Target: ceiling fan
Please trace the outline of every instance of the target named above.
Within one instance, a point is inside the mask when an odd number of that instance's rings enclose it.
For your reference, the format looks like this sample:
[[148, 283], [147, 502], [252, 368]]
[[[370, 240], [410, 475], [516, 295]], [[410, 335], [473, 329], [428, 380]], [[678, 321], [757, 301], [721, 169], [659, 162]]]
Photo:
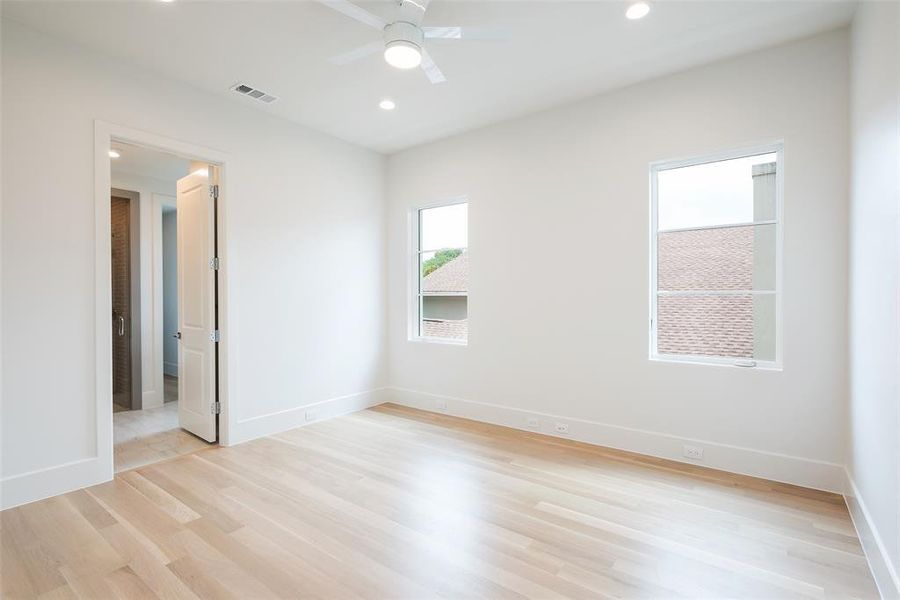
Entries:
[[328, 60], [334, 64], [345, 65], [383, 50], [385, 61], [392, 66], [402, 69], [421, 67], [431, 83], [437, 84], [447, 80], [424, 46], [425, 40], [432, 39], [457, 40], [501, 40], [507, 37], [504, 31], [495, 28], [447, 26], [433, 27], [422, 27], [421, 25], [429, 0], [397, 0], [396, 16], [390, 22], [346, 0], [317, 0], [322, 4], [359, 22], [383, 32], [383, 39], [372, 42], [335, 56]]

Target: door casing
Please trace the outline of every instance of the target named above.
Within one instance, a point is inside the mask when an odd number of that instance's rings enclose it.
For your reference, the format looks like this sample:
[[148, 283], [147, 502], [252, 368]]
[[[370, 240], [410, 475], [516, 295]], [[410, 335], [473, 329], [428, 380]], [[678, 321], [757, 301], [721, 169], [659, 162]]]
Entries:
[[217, 384], [221, 411], [219, 417], [219, 444], [228, 446], [232, 414], [229, 408], [230, 355], [228, 351], [228, 333], [230, 329], [226, 208], [227, 204], [227, 171], [228, 156], [220, 151], [152, 133], [99, 120], [94, 121], [95, 265], [95, 308], [96, 456], [80, 461], [72, 483], [60, 484], [58, 493], [111, 480], [114, 475], [112, 421], [112, 360], [109, 318], [111, 314], [110, 257], [110, 219], [111, 161], [108, 152], [113, 141], [140, 146], [215, 165], [218, 169], [219, 199], [216, 219], [220, 265], [218, 275], [218, 307], [221, 338], [218, 349], [219, 361]]

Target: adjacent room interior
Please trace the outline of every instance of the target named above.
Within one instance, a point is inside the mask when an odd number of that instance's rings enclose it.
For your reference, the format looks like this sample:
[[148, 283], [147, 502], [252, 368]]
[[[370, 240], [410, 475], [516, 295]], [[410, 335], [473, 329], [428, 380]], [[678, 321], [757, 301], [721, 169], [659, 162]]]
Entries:
[[[110, 228], [111, 234], [110, 255], [112, 315], [112, 360], [114, 465], [116, 473], [207, 447], [208, 441], [191, 434], [189, 426], [181, 424], [179, 398], [179, 345], [180, 338], [177, 206], [180, 182], [192, 178], [207, 179], [208, 165], [157, 150], [117, 141], [109, 149], [111, 186]], [[182, 369], [196, 366], [190, 360]], [[186, 232], [195, 237], [198, 232]]]
[[7, 598], [899, 598], [900, 589], [900, 1], [631, 0], [456, 2], [452, 0], [144, 1], [2, 1], [0, 367], [0, 596]]

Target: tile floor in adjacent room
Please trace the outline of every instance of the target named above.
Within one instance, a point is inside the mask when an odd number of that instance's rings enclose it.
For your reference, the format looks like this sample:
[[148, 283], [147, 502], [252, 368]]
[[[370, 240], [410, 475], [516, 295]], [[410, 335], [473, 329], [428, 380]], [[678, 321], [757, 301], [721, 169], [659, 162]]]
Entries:
[[114, 461], [116, 473], [201, 449], [210, 446], [207, 442], [179, 428], [177, 394], [177, 377], [166, 376], [164, 380], [165, 404], [161, 407], [142, 410], [115, 412], [113, 416], [114, 424]]

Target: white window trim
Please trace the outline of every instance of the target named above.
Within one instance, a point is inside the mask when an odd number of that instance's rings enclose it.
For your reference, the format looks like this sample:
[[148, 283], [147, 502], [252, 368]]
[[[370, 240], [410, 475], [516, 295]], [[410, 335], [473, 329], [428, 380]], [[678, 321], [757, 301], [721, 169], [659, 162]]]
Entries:
[[[421, 239], [420, 222], [420, 213], [424, 210], [462, 204], [471, 204], [467, 196], [457, 196], [410, 208], [408, 215], [409, 245], [409, 264], [407, 281], [408, 299], [407, 339], [411, 342], [416, 342], [457, 346], [468, 346], [468, 339], [464, 340], [424, 336], [420, 335], [420, 325], [422, 309], [421, 298], [427, 294], [420, 293], [419, 258], [421, 253], [436, 250], [420, 250]], [[471, 254], [468, 244], [465, 253]], [[467, 222], [467, 238], [468, 236], [468, 220]]]
[[[650, 164], [650, 274], [649, 357], [650, 361], [711, 365], [776, 370], [783, 370], [783, 236], [784, 156], [783, 139], [770, 143], [683, 159], [659, 161]], [[701, 293], [705, 295], [764, 294], [775, 294], [775, 361], [765, 361], [708, 356], [660, 354], [657, 347], [657, 299], [660, 294], [657, 285], [657, 235], [662, 233], [767, 224], [776, 226], [775, 290], [714, 290]], [[729, 224], [722, 226], [706, 226], [658, 231], [658, 201], [657, 176], [660, 171], [752, 156], [767, 153], [776, 153], [776, 219], [749, 223]]]

